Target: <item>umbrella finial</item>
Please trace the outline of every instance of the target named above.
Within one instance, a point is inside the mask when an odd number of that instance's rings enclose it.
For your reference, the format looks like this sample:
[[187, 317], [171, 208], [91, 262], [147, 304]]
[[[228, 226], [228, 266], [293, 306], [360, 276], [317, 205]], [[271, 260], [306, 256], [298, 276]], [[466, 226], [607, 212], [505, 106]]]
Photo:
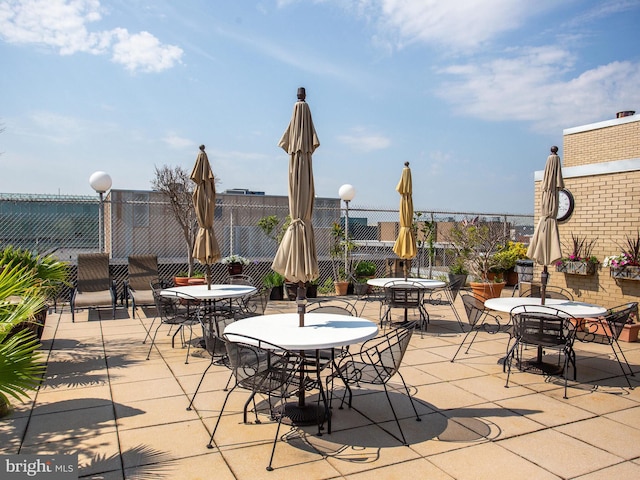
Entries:
[[552, 146], [550, 150], [552, 154], [557, 154], [558, 150], [558, 147], [556, 146]]
[[200, 145], [199, 148], [203, 153], [205, 150], [205, 145], [203, 144], [204, 145]]
[[306, 96], [306, 91], [304, 87], [299, 87], [297, 91], [297, 97], [299, 101], [303, 101], [304, 103]]
[[409, 167], [409, 163], [410, 164], [407, 160], [404, 164], [405, 167]]

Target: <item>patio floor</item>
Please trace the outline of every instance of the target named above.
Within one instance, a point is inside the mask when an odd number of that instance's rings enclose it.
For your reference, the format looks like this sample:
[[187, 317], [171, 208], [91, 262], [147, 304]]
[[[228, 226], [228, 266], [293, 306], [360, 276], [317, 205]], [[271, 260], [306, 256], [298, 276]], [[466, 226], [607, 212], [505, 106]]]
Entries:
[[[480, 334], [468, 354], [460, 353], [454, 364], [450, 360], [463, 337], [449, 306], [427, 307], [432, 319], [423, 337], [415, 332], [401, 370], [417, 401], [422, 422], [416, 422], [406, 396], [398, 389], [391, 394], [410, 446], [404, 446], [392, 435], [398, 432], [383, 392], [379, 390], [356, 389], [352, 410], [333, 408], [333, 433], [317, 437], [317, 427], [283, 427], [275, 452], [273, 473], [266, 470], [276, 424], [262, 414], [262, 424], [242, 424], [242, 409], [247, 392], [233, 394], [215, 438], [216, 449], [205, 448], [224, 397], [229, 370], [215, 364], [209, 371], [191, 412], [185, 409], [209, 358], [202, 348], [194, 347], [185, 365], [185, 349], [172, 347], [166, 327], [162, 327], [150, 360], [146, 360], [148, 345], [141, 344], [154, 313], [152, 308], [134, 318], [130, 309], [119, 308], [115, 321], [108, 310], [81, 310], [72, 324], [69, 309], [49, 313], [43, 337], [43, 352], [48, 364], [45, 380], [27, 403], [14, 403], [14, 413], [0, 420], [0, 454], [79, 454], [80, 478], [111, 479], [157, 478], [184, 479], [366, 479], [418, 478], [439, 479], [581, 479], [640, 478], [640, 389], [629, 390], [609, 347], [576, 342], [578, 380], [569, 382], [568, 399], [563, 399], [563, 379], [513, 370], [508, 390], [499, 360], [504, 354], [508, 336]], [[640, 343], [621, 343], [634, 371], [640, 371]], [[295, 311], [295, 302], [270, 302], [266, 312]], [[364, 306], [364, 317], [378, 320], [378, 304], [358, 302], [358, 311]], [[464, 310], [459, 299], [456, 307], [464, 319]], [[634, 386], [639, 385], [640, 375], [631, 378]]]

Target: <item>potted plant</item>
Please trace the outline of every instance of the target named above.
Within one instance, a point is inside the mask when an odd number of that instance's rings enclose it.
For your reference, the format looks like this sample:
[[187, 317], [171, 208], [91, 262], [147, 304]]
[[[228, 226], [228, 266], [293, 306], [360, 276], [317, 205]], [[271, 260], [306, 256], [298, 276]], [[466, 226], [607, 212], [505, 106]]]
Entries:
[[263, 277], [263, 284], [265, 288], [271, 289], [270, 296], [270, 300], [283, 300], [284, 295], [283, 291], [284, 277], [276, 271], [272, 271]]
[[239, 255], [233, 254], [219, 260], [221, 263], [227, 265], [229, 275], [238, 275], [243, 273], [243, 268], [250, 263], [248, 259]]
[[453, 264], [449, 266], [448, 279], [450, 284], [454, 283], [461, 280], [461, 284], [464, 286], [466, 283], [467, 277], [469, 273], [468, 269], [466, 268], [464, 258], [460, 256], [456, 256]]
[[190, 277], [189, 276], [188, 272], [185, 270], [180, 270], [174, 277], [174, 285], [177, 286], [185, 286], [189, 284], [188, 281]]
[[377, 266], [373, 261], [367, 260], [361, 260], [356, 265], [354, 269], [354, 276], [355, 280], [354, 289], [354, 294], [361, 296], [367, 294], [369, 291], [369, 286], [367, 283], [368, 280], [375, 277]]
[[599, 260], [591, 253], [595, 244], [595, 240], [589, 241], [584, 237], [572, 234], [572, 243], [571, 254], [567, 257], [561, 258], [556, 264], [556, 271], [568, 274], [589, 275], [595, 274]]
[[622, 246], [619, 245], [621, 249], [621, 254], [606, 257], [603, 262], [603, 266], [610, 267], [610, 273], [613, 278], [624, 280], [640, 280], [640, 229], [635, 238], [626, 235], [626, 243]]
[[330, 248], [330, 254], [332, 266], [335, 291], [336, 295], [346, 295], [349, 285], [349, 275], [342, 263], [344, 259], [344, 254], [345, 248], [349, 249], [353, 248], [353, 243], [346, 243], [344, 236], [344, 230], [341, 225], [336, 222], [334, 222], [332, 226], [331, 235], [333, 239], [333, 242]]
[[476, 219], [472, 221], [463, 221], [455, 224], [452, 228], [450, 233], [451, 247], [462, 260], [472, 276], [470, 284], [474, 295], [479, 299], [486, 299], [500, 296], [505, 283], [499, 275], [490, 280], [489, 273], [498, 266], [494, 256], [500, 250], [507, 240], [501, 223], [483, 222]]
[[499, 249], [493, 256], [494, 265], [492, 268], [493, 272], [501, 272], [506, 285], [513, 286], [518, 283], [517, 273], [515, 271], [516, 261], [528, 258], [527, 257], [527, 249], [524, 244], [520, 242], [509, 241]]

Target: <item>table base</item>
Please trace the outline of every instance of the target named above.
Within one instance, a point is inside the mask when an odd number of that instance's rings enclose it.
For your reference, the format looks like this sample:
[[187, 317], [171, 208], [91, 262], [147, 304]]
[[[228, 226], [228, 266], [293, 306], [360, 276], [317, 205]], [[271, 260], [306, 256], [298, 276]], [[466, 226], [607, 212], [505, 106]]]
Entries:
[[562, 365], [552, 364], [544, 362], [539, 361], [535, 359], [521, 362], [518, 368], [522, 371], [526, 371], [532, 373], [544, 374], [553, 375], [557, 375], [563, 373], [564, 369]]
[[326, 412], [324, 406], [315, 403], [301, 406], [296, 402], [291, 402], [284, 405], [284, 416], [290, 420], [292, 424], [304, 426], [307, 425], [321, 424], [325, 421]]

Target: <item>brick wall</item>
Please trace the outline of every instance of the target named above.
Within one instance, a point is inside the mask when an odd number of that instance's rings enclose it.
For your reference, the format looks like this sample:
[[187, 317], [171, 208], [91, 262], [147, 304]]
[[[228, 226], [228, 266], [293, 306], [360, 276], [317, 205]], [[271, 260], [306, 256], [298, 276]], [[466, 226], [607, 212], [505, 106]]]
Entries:
[[[640, 224], [640, 169], [634, 171], [578, 176], [565, 176], [565, 187], [571, 191], [575, 200], [575, 210], [568, 220], [559, 224], [560, 235], [563, 246], [563, 254], [568, 255], [571, 250], [571, 234], [597, 241], [592, 252], [601, 262], [606, 256], [618, 254], [627, 234], [635, 238]], [[605, 128], [584, 128], [574, 134], [571, 128], [564, 133], [563, 168], [619, 160], [640, 159], [640, 118], [623, 118], [621, 123], [607, 122]], [[577, 300], [611, 307], [630, 301], [640, 301], [640, 281], [615, 280], [610, 276], [609, 268], [600, 266], [596, 274], [592, 276], [572, 275], [557, 272], [555, 267], [549, 267], [550, 275], [549, 284], [569, 289]], [[536, 182], [535, 208], [537, 224], [540, 210], [540, 182]], [[541, 267], [535, 266], [534, 278], [540, 278]]]

